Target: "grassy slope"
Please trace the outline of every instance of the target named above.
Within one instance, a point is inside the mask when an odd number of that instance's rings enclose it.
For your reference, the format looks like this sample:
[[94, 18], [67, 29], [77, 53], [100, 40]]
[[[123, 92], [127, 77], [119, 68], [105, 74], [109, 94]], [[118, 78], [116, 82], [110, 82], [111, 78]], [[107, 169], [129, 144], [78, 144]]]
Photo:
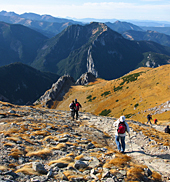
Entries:
[[[127, 80], [132, 80], [132, 75], [135, 75], [137, 79], [128, 83], [123, 81], [122, 77], [114, 80], [108, 81], [100, 79], [90, 85], [86, 86], [76, 86], [72, 87], [66, 95], [63, 101], [57, 103], [56, 109], [69, 110], [69, 103], [76, 98], [81, 103], [83, 107], [80, 111], [90, 112], [97, 115], [106, 109], [111, 111], [108, 116], [118, 117], [121, 115], [132, 116], [131, 118], [135, 120], [139, 120], [141, 122], [146, 122], [146, 117], [149, 112], [152, 113], [152, 111], [147, 110], [163, 103], [169, 100], [170, 86], [170, 71], [170, 65], [165, 65], [157, 68], [144, 68], [142, 67], [136, 70], [135, 70], [124, 76]], [[158, 115], [153, 115], [153, 119], [156, 118], [160, 121], [166, 121], [170, 120], [170, 111], [168, 111]], [[135, 73], [140, 73], [137, 77]], [[126, 76], [131, 75], [130, 78]], [[120, 90], [113, 91], [117, 89]]]

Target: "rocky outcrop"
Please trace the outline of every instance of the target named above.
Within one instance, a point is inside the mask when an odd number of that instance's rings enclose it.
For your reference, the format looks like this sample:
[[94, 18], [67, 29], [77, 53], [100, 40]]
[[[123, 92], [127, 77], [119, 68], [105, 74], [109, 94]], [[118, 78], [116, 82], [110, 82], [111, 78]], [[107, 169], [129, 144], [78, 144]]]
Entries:
[[92, 73], [88, 72], [84, 74], [76, 81], [77, 86], [78, 85], [86, 85], [90, 82], [94, 82], [96, 78]]
[[52, 85], [51, 89], [50, 89], [44, 93], [45, 94], [41, 96], [34, 104], [34, 105], [39, 104], [41, 104], [42, 106], [46, 106], [50, 109], [53, 104], [53, 102], [57, 100], [60, 101], [63, 97], [68, 91], [71, 86], [74, 85], [75, 81], [74, 80], [71, 76], [67, 75], [63, 75], [65, 76], [60, 77], [57, 82]]

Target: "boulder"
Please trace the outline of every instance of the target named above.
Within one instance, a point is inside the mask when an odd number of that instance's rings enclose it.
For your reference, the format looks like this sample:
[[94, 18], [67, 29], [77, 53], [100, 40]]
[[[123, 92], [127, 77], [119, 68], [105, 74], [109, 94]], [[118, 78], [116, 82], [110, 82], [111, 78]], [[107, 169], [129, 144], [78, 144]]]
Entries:
[[93, 82], [97, 79], [96, 78], [92, 73], [88, 72], [84, 73], [76, 82], [77, 85], [86, 85], [91, 82]]

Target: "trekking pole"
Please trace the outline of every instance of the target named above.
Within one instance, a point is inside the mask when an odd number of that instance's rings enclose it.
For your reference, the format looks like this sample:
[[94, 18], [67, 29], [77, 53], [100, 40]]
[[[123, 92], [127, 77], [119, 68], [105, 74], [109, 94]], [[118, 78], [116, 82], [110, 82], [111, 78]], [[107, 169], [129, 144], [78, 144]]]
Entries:
[[131, 145], [132, 153], [133, 151], [132, 143], [131, 140], [130, 135], [129, 133], [129, 137]]

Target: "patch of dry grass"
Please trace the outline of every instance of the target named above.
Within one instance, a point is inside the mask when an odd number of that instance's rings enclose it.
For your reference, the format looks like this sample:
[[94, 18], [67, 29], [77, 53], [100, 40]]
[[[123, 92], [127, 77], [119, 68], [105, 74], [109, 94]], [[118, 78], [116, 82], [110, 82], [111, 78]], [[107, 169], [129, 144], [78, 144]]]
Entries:
[[31, 136], [35, 136], [40, 135], [47, 136], [51, 135], [51, 133], [47, 131], [43, 130], [44, 131], [35, 131], [31, 133]]
[[43, 158], [44, 158], [49, 155], [51, 155], [51, 149], [46, 148], [41, 150], [29, 152], [25, 155], [31, 157], [33, 156], [37, 156]]
[[2, 171], [6, 171], [8, 169], [7, 166], [2, 166], [4, 165], [0, 166], [0, 170]]
[[25, 166], [15, 171], [15, 173], [19, 173], [20, 172], [26, 175], [41, 175], [39, 173], [33, 170], [32, 165], [33, 164], [28, 164], [30, 165], [25, 165]]
[[75, 161], [74, 160], [72, 157], [63, 157], [61, 158], [56, 160], [50, 161], [48, 165], [51, 165], [55, 163], [61, 163], [68, 164]]
[[51, 150], [61, 150], [62, 148], [66, 148], [66, 144], [64, 143], [59, 143], [56, 147], [52, 147]]
[[24, 151], [22, 151], [18, 149], [13, 148], [11, 151], [11, 153], [7, 155], [14, 157], [13, 158], [17, 159], [21, 156], [24, 155]]
[[131, 161], [131, 157], [123, 154], [115, 154], [115, 158], [111, 159], [112, 160], [107, 160], [105, 164], [102, 166], [105, 168], [112, 168], [110, 167], [114, 166], [119, 168], [127, 166], [130, 161]]
[[69, 181], [74, 181], [76, 177], [76, 179], [81, 179], [82, 180], [86, 178], [86, 176], [84, 175], [77, 174], [75, 171], [71, 170], [66, 170], [68, 171], [64, 171], [63, 174], [67, 177]]
[[162, 181], [162, 177], [161, 174], [160, 174], [157, 172], [153, 171], [152, 173], [152, 177], [155, 181], [160, 182]]
[[144, 172], [142, 168], [139, 168], [133, 167], [127, 171], [127, 181], [134, 181], [138, 180], [142, 181], [144, 176]]

